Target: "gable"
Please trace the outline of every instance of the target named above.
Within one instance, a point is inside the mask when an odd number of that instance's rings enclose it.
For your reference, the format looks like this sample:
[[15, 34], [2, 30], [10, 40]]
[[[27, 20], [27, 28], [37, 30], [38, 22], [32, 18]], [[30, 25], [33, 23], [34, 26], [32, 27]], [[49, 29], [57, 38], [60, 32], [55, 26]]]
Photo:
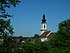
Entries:
[[40, 35], [40, 38], [45, 38], [50, 35], [50, 32], [52, 31], [46, 31], [48, 32], [44, 32], [44, 33]]

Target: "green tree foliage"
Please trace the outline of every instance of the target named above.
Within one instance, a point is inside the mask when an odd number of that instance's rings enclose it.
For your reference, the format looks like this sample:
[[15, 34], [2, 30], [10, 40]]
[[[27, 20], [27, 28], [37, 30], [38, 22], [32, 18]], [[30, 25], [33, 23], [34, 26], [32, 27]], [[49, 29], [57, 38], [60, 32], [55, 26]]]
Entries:
[[45, 43], [36, 44], [28, 43], [24, 43], [24, 45], [23, 43], [20, 50], [19, 48], [13, 53], [17, 52], [15, 53], [47, 53], [48, 48], [47, 47]]
[[41, 42], [40, 38], [38, 34], [36, 34], [34, 35], [35, 43], [37, 43], [37, 44], [41, 43]]
[[49, 53], [53, 53], [51, 52], [56, 53], [56, 52], [59, 53], [70, 53], [70, 19], [66, 19], [68, 20], [62, 21], [63, 22], [59, 23], [59, 27], [57, 32], [52, 39], [47, 42], [47, 45], [49, 49], [49, 51], [48, 49]]
[[18, 0], [0, 0], [0, 35], [4, 35], [4, 34], [8, 33], [12, 34], [13, 32], [13, 28], [10, 23], [12, 22], [10, 22], [10, 18], [7, 17], [12, 17], [12, 15], [11, 15], [7, 12], [7, 8], [10, 8], [12, 4], [15, 8], [16, 6], [20, 1]]
[[39, 36], [40, 35], [36, 34], [35, 33], [34, 38], [39, 38]]
[[11, 8], [11, 6], [17, 7], [15, 6], [21, 1], [19, 0], [0, 0], [0, 36], [1, 38], [0, 39], [3, 39], [4, 40], [2, 45], [0, 45], [0, 53], [12, 53], [13, 44], [14, 44], [12, 36], [8, 36], [11, 35], [13, 34], [13, 27], [12, 27], [10, 19], [11, 19], [12, 15], [9, 14], [7, 10], [9, 8]]
[[69, 35], [70, 33], [70, 19], [68, 19], [64, 21], [60, 23], [59, 22], [59, 27], [58, 31], [59, 35]]

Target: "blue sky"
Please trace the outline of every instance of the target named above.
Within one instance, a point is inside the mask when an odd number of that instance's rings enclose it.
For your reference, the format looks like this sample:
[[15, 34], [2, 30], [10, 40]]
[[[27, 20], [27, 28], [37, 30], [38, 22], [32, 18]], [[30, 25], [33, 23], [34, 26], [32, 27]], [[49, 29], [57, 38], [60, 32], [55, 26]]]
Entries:
[[41, 25], [41, 21], [43, 14], [45, 14], [47, 22], [47, 27], [48, 25], [47, 29], [48, 28], [47, 30], [50, 30], [54, 32], [58, 30], [58, 23], [64, 20], [69, 18], [70, 16], [70, 0], [22, 0], [20, 4], [19, 5], [18, 4], [16, 8], [12, 7], [13, 8], [8, 9], [9, 13], [14, 15], [15, 16], [11, 19], [11, 23], [14, 28], [15, 35], [20, 36], [18, 35], [27, 36], [25, 37], [29, 36], [29, 37], [34, 35], [35, 34], [40, 34]]

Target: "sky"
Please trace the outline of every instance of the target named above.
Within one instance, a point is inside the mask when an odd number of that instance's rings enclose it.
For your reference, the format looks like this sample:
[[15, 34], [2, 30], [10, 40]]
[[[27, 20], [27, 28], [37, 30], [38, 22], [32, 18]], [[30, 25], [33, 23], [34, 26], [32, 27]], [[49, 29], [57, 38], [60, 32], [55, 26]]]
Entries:
[[14, 30], [15, 33], [13, 33], [17, 36], [21, 36], [28, 37], [34, 36], [34, 34], [40, 34], [41, 26], [41, 21], [43, 14], [45, 14], [47, 25], [47, 31], [50, 31], [57, 32], [58, 28], [58, 24], [62, 21], [68, 19], [70, 16], [70, 0], [21, 0], [21, 3], [14, 8], [15, 7], [12, 7], [9, 9], [8, 10], [9, 13], [14, 15], [13, 19], [12, 17], [11, 20], [11, 25], [13, 26]]

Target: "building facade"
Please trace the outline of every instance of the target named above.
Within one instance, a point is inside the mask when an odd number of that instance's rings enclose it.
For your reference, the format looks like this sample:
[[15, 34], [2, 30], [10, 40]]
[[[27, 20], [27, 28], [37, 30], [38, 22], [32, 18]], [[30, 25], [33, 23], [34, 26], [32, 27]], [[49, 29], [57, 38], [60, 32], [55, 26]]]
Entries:
[[47, 41], [48, 38], [47, 37], [51, 35], [52, 31], [48, 31], [47, 28], [47, 24], [44, 13], [43, 15], [41, 25], [42, 26], [41, 29], [40, 38], [42, 42]]

